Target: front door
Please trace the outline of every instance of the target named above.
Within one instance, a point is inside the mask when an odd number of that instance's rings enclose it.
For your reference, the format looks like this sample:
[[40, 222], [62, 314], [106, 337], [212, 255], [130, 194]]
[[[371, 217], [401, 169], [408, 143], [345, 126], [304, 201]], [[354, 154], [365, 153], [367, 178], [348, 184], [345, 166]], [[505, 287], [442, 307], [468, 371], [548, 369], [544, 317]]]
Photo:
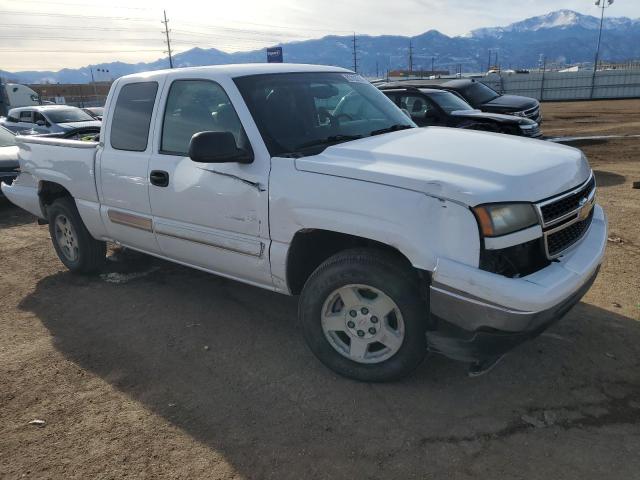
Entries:
[[149, 193], [156, 237], [162, 253], [170, 258], [223, 275], [262, 285], [272, 285], [268, 257], [269, 238], [268, 229], [268, 179], [270, 159], [258, 152], [252, 164], [226, 163], [196, 163], [188, 157], [190, 138], [200, 131], [225, 131], [233, 134], [239, 147], [249, 150], [252, 148], [235, 108], [224, 88], [214, 81], [195, 79], [177, 79], [169, 86], [163, 111], [163, 122], [150, 161], [148, 174], [151, 181]]
[[149, 195], [148, 168], [151, 148], [150, 129], [156, 114], [156, 99], [161, 87], [156, 81], [128, 83], [120, 86], [112, 102], [116, 102], [113, 115], [108, 116], [108, 123], [103, 131], [109, 132], [99, 149], [96, 169], [101, 177], [97, 183], [99, 188], [102, 219], [110, 237], [129, 247], [154, 253], [159, 252], [153, 229]]

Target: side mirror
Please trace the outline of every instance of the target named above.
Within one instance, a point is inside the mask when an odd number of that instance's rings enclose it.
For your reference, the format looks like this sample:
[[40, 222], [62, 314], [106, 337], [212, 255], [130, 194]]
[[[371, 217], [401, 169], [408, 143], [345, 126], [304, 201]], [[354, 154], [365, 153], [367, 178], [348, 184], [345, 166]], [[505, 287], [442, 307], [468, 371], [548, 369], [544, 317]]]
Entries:
[[254, 157], [252, 152], [239, 148], [236, 143], [235, 136], [230, 132], [223, 132], [205, 131], [194, 134], [190, 142], [188, 154], [191, 159], [195, 162], [204, 163], [243, 163], [247, 164], [253, 162]]
[[39, 126], [45, 126], [45, 121], [41, 120], [37, 120], [39, 121], [36, 121], [36, 125]]

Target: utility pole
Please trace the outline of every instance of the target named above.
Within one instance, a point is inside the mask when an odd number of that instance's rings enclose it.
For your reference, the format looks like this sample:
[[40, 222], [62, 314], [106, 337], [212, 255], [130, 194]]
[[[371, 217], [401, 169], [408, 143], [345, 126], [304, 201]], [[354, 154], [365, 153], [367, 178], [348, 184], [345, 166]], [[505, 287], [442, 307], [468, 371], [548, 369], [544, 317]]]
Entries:
[[409, 74], [411, 75], [413, 72], [413, 51], [412, 40], [409, 40]]
[[592, 82], [591, 95], [591, 99], [594, 95], [596, 75], [598, 67], [603, 27], [604, 19], [605, 9], [611, 6], [614, 2], [614, 0], [596, 0], [595, 5], [601, 9], [601, 19], [599, 28], [599, 32], [596, 51], [594, 65]]
[[357, 40], [355, 32], [354, 31], [352, 43], [353, 43], [353, 70], [356, 74], [358, 70], [357, 49]]
[[173, 69], [172, 50], [171, 51], [170, 37], [169, 35], [170, 31], [168, 28], [169, 19], [168, 21], [166, 14], [166, 10], [163, 10], [164, 16], [164, 21], [160, 22], [164, 24], [165, 28], [164, 32], [166, 36], [167, 50], [169, 61], [170, 68]]
[[435, 76], [435, 70], [434, 66], [435, 58], [436, 57], [432, 56], [431, 69], [431, 75], [434, 76]]
[[93, 68], [94, 67], [90, 66], [91, 79], [93, 87], [94, 95], [96, 102], [97, 100], [97, 90], [93, 72]]

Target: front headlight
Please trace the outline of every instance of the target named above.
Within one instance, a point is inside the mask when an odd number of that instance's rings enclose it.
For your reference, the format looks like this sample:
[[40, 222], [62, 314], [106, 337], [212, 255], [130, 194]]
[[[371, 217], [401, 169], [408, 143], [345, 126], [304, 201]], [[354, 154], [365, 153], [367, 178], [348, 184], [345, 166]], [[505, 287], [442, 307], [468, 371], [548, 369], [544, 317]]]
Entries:
[[473, 208], [475, 214], [479, 224], [481, 231], [485, 237], [494, 237], [509, 234], [532, 226], [538, 224], [538, 217], [533, 205], [526, 203], [514, 203], [512, 204], [495, 204], [483, 205]]

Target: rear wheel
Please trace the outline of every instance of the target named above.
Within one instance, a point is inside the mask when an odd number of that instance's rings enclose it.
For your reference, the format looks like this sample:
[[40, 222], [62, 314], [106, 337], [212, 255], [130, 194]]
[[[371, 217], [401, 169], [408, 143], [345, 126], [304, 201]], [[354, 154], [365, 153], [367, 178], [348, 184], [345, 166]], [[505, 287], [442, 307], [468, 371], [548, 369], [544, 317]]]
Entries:
[[69, 197], [57, 198], [48, 209], [49, 229], [54, 248], [60, 260], [71, 272], [88, 273], [98, 270], [104, 264], [106, 256], [106, 243], [94, 239], [86, 228], [78, 212], [74, 200]]
[[398, 380], [411, 372], [424, 360], [427, 350], [425, 333], [427, 306], [421, 299], [417, 281], [411, 269], [386, 252], [370, 249], [359, 249], [340, 253], [330, 258], [317, 269], [306, 283], [300, 299], [299, 316], [306, 341], [312, 351], [324, 364], [337, 373], [357, 380], [375, 382]]

